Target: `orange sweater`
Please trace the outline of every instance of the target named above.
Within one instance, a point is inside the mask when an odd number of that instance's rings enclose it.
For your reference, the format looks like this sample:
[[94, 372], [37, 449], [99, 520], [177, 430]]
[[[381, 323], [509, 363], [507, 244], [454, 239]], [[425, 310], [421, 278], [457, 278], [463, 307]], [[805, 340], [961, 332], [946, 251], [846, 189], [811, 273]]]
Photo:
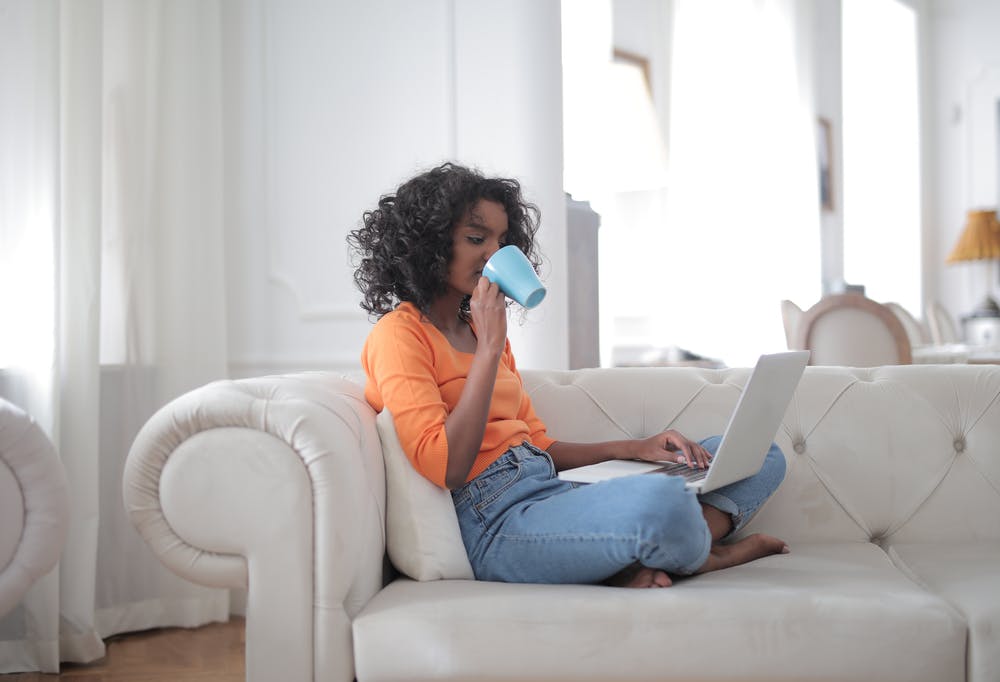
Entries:
[[[366, 340], [361, 359], [367, 378], [365, 397], [375, 410], [390, 409], [403, 448], [414, 467], [429, 480], [444, 488], [448, 449], [444, 422], [459, 400], [474, 355], [455, 350], [440, 331], [410, 303], [403, 303], [378, 321]], [[500, 360], [481, 450], [473, 463], [468, 480], [478, 475], [510, 447], [527, 441], [545, 450], [555, 441], [546, 435], [545, 426], [535, 414], [516, 367], [508, 339]]]

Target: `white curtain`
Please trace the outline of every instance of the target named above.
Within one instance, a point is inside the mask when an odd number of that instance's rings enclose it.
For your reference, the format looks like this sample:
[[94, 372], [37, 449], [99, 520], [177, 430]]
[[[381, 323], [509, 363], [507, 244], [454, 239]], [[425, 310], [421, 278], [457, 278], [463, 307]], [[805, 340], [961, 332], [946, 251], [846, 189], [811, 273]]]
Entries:
[[800, 0], [675, 0], [672, 49], [669, 192], [666, 210], [666, 229], [660, 233], [657, 302], [661, 335], [702, 354], [721, 358], [730, 366], [751, 366], [759, 353], [785, 348], [779, 301], [788, 298], [808, 307], [820, 296], [819, 208], [812, 82], [812, 2]]
[[195, 586], [167, 573], [130, 526], [121, 503], [121, 473], [128, 447], [141, 424], [162, 404], [184, 391], [226, 375], [220, 4], [212, 0], [0, 0], [0, 365], [0, 395], [26, 409], [50, 434], [64, 463], [71, 486], [71, 530], [59, 567], [32, 587], [19, 606], [0, 620], [0, 673], [27, 670], [57, 671], [60, 661], [86, 662], [104, 656], [103, 638], [119, 632], [171, 625], [192, 626], [229, 617], [229, 593]]

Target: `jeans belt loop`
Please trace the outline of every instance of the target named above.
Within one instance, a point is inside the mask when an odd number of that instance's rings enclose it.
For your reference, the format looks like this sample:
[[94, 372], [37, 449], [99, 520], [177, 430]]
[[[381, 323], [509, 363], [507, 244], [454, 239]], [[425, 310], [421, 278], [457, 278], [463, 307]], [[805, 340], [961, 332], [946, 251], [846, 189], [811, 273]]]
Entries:
[[520, 462], [535, 456], [535, 453], [525, 444], [521, 444], [519, 445], [511, 446], [508, 451], [511, 453], [516, 461]]

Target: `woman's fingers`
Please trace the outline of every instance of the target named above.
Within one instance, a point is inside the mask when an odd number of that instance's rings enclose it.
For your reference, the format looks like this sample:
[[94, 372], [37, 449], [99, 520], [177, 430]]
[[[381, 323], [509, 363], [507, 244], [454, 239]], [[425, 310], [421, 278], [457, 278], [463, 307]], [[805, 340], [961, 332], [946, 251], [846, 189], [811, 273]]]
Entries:
[[470, 304], [470, 309], [479, 344], [484, 348], [502, 351], [506, 340], [507, 324], [505, 298], [497, 285], [485, 277], [481, 277], [471, 297]]
[[679, 463], [686, 463], [689, 467], [696, 468], [704, 468], [710, 465], [712, 455], [704, 447], [697, 443], [689, 440], [675, 431], [669, 438], [668, 442], [680, 451], [674, 459]]
[[504, 304], [504, 297], [498, 285], [485, 277], [480, 277], [472, 297], [472, 300], [478, 303], [495, 303]]
[[675, 446], [680, 450], [680, 454], [677, 458], [678, 463], [685, 463], [690, 467], [695, 466], [696, 459], [688, 442], [684, 439], [681, 439], [674, 442]]
[[699, 459], [701, 467], [706, 467], [710, 465], [712, 456], [704, 447], [697, 443], [697, 448], [699, 452]]

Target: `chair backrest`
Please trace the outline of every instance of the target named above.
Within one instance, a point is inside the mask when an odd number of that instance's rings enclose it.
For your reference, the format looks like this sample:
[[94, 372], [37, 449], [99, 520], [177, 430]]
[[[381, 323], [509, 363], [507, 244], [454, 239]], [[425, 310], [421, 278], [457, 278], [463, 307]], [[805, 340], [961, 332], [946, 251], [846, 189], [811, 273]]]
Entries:
[[894, 302], [887, 302], [883, 304], [892, 311], [903, 325], [911, 345], [911, 347], [915, 347], [925, 345], [929, 342], [929, 336], [923, 324], [905, 308], [901, 304]]
[[781, 301], [781, 312], [787, 347], [790, 350], [801, 350], [796, 346], [797, 340], [797, 331], [804, 312], [800, 307], [790, 300], [786, 299]]
[[889, 308], [860, 294], [847, 293], [825, 297], [803, 313], [796, 338], [800, 348], [812, 351], [810, 364], [869, 367], [912, 363], [912, 348], [907, 333], [899, 319]]
[[938, 300], [933, 300], [926, 303], [925, 312], [931, 342], [937, 345], [951, 344], [960, 342], [961, 338], [953, 318], [946, 308]]

